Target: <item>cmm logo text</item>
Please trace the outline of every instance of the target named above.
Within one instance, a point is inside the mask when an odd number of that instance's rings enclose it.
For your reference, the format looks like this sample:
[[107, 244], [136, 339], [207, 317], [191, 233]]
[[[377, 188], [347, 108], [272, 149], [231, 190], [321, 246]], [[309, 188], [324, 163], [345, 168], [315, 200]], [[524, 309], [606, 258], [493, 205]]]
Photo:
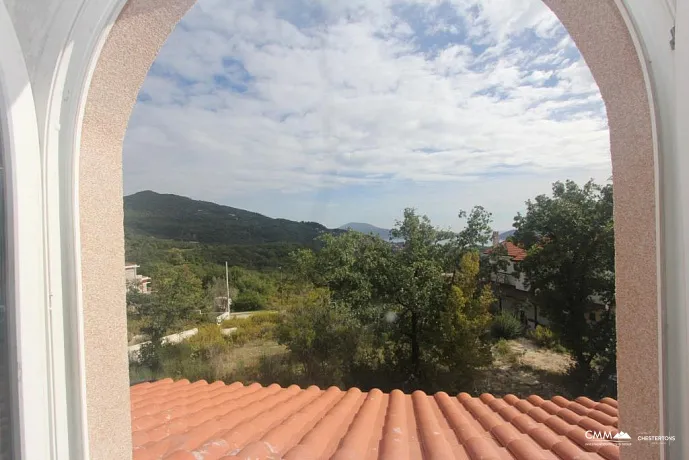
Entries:
[[585, 432], [585, 437], [590, 440], [609, 441], [615, 443], [630, 441], [631, 439], [630, 435], [625, 432], [621, 431], [615, 434], [611, 432], [607, 431], [599, 432], [601, 431], [595, 431], [589, 430]]

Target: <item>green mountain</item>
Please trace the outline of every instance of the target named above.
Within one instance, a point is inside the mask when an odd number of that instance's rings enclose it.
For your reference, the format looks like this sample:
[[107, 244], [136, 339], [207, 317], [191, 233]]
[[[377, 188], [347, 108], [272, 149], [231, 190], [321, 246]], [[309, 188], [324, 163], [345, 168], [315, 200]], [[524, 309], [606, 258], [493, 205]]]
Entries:
[[154, 237], [159, 239], [196, 242], [203, 244], [238, 245], [262, 245], [274, 243], [285, 243], [310, 246], [316, 237], [327, 232], [338, 233], [342, 230], [331, 230], [316, 222], [297, 222], [284, 219], [275, 219], [257, 213], [204, 201], [199, 201], [172, 194], [161, 194], [151, 191], [143, 191], [124, 197], [124, 221], [125, 233], [131, 237]]

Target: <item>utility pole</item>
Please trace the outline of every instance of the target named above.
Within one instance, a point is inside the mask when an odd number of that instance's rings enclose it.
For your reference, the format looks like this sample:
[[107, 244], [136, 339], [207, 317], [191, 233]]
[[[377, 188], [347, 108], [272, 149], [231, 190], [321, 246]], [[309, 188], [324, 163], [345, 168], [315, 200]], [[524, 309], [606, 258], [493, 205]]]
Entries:
[[227, 305], [227, 312], [229, 315], [230, 311], [231, 301], [230, 297], [229, 284], [229, 277], [228, 264], [227, 262], [225, 263], [226, 269], [226, 285]]

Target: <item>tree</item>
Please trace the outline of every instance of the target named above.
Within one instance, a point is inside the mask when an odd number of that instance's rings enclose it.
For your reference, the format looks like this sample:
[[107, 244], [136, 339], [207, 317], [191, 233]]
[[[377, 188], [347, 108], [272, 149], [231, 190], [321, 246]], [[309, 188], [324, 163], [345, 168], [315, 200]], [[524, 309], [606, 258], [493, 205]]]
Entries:
[[171, 329], [182, 321], [190, 319], [195, 311], [203, 308], [205, 296], [201, 280], [185, 265], [175, 265], [161, 264], [156, 266], [152, 274], [152, 284], [153, 292], [144, 298], [137, 296], [135, 300], [140, 302], [137, 306], [138, 313], [145, 323], [141, 331], [150, 338], [150, 345], [147, 350], [142, 350], [142, 355], [146, 357], [147, 364], [156, 370], [160, 362], [160, 354], [161, 340]]
[[[318, 252], [302, 251], [294, 255], [298, 270], [315, 285], [329, 290], [332, 305], [349, 310], [360, 328], [379, 340], [370, 355], [383, 357], [388, 374], [406, 378], [405, 386], [410, 390], [433, 383], [438, 374], [438, 366], [445, 369], [452, 368], [456, 378], [469, 376], [474, 368], [491, 359], [484, 346], [476, 346], [485, 339], [487, 306], [491, 301], [490, 292], [478, 289], [478, 254], [467, 247], [462, 260], [455, 263], [452, 258], [458, 253], [460, 240], [456, 234], [435, 228], [427, 217], [418, 215], [414, 209], [405, 209], [403, 218], [391, 232], [392, 237], [405, 240], [402, 248], [396, 252], [388, 242], [379, 238], [354, 232], [348, 232], [339, 236], [326, 235], [322, 238], [323, 248]], [[446, 276], [446, 268], [456, 264], [453, 277]]]
[[[468, 383], [473, 375], [472, 370], [491, 364], [492, 358], [490, 340], [488, 334], [492, 318], [489, 309], [494, 300], [490, 287], [479, 283], [479, 255], [477, 251], [465, 253], [462, 257], [456, 282], [449, 287], [449, 294], [440, 315], [440, 326], [437, 336], [437, 360], [442, 368], [447, 369], [452, 376], [461, 383]], [[458, 373], [453, 369], [461, 362], [463, 372]]]
[[502, 313], [502, 302], [504, 273], [508, 267], [509, 263], [507, 250], [503, 244], [490, 249], [480, 261], [480, 267], [479, 278], [482, 285], [491, 287], [495, 300], [498, 304], [498, 311]]
[[[450, 256], [450, 269], [453, 274], [453, 279], [464, 254], [468, 252], [480, 252], [490, 240], [492, 233], [491, 223], [492, 221], [492, 215], [481, 206], [476, 206], [468, 213], [462, 210], [457, 216], [461, 219], [466, 219], [466, 225], [460, 232], [456, 234], [447, 246], [447, 252]], [[496, 269], [494, 266], [486, 265], [484, 261], [481, 273], [482, 282], [490, 282], [490, 277], [489, 272]], [[501, 263], [498, 254], [493, 254], [493, 258]]]
[[409, 356], [410, 366], [409, 371], [414, 378], [422, 379], [421, 371], [422, 349], [426, 344], [433, 342], [440, 312], [444, 302], [446, 282], [443, 277], [447, 248], [439, 243], [451, 239], [454, 235], [449, 232], [439, 230], [432, 226], [427, 216], [418, 216], [413, 209], [405, 209], [403, 221], [398, 221], [396, 227], [391, 232], [392, 238], [402, 238], [405, 242], [402, 250], [393, 254], [384, 292], [387, 301], [398, 307], [400, 331], [408, 340], [410, 345]]
[[491, 221], [492, 223], [492, 214], [481, 206], [475, 206], [469, 213], [461, 210], [458, 216], [460, 219], [467, 218], [466, 226], [457, 235], [456, 241], [458, 247], [462, 252], [471, 251], [478, 251], [489, 242], [492, 234]]
[[[615, 309], [613, 206], [612, 184], [601, 186], [590, 181], [582, 187], [571, 181], [553, 183], [552, 197], [543, 195], [527, 202], [527, 213], [516, 217], [514, 240], [528, 251], [527, 258], [521, 264], [535, 302], [545, 313], [564, 346], [572, 351], [576, 364], [571, 372], [584, 391], [593, 394], [615, 370]], [[587, 317], [593, 305], [592, 297], [598, 297], [607, 306], [600, 321], [592, 322]]]

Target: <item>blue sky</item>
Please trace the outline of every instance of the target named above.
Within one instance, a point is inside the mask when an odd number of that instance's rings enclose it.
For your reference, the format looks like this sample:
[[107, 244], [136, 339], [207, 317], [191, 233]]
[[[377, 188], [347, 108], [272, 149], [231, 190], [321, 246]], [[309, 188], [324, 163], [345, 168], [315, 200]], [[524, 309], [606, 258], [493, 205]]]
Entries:
[[146, 78], [128, 127], [124, 150], [124, 193], [148, 189], [217, 202], [286, 219], [318, 221], [332, 228], [354, 220], [390, 228], [406, 206], [416, 207], [441, 227], [461, 228], [457, 213], [480, 204], [493, 213], [495, 228], [507, 230], [527, 199], [549, 191], [551, 182], [564, 179], [605, 181], [611, 174], [607, 121], [601, 96], [586, 64], [557, 18], [538, 0], [235, 0], [199, 0], [168, 39]]

